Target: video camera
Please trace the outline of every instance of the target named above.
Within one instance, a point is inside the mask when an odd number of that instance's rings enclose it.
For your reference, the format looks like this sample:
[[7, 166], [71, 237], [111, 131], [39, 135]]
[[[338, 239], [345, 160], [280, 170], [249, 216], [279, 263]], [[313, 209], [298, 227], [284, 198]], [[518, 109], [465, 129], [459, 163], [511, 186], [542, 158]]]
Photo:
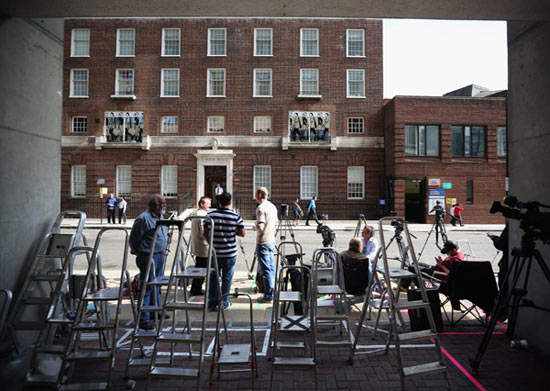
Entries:
[[318, 224], [316, 231], [319, 234], [321, 234], [323, 240], [322, 245], [323, 243], [323, 247], [332, 247], [336, 236], [334, 231], [324, 224]]
[[399, 221], [395, 220], [393, 221], [391, 221], [391, 226], [395, 227], [395, 233], [397, 234], [401, 234], [399, 233], [403, 232], [404, 226], [403, 228], [403, 223]]
[[288, 217], [289, 213], [288, 204], [286, 204], [282, 203], [281, 205], [280, 203], [281, 211], [281, 216], [284, 217]]
[[508, 196], [503, 202], [495, 201], [491, 207], [490, 214], [500, 213], [506, 217], [520, 221], [520, 228], [535, 239], [539, 239], [545, 243], [550, 244], [550, 212], [540, 212], [539, 207], [550, 208], [550, 206], [542, 204], [536, 201], [530, 202], [520, 202], [516, 196]]

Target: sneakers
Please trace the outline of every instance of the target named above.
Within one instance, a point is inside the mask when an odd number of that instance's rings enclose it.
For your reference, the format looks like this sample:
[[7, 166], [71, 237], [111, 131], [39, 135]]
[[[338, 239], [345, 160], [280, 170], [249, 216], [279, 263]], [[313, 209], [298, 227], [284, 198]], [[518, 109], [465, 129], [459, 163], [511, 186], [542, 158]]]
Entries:
[[223, 310], [225, 310], [229, 309], [232, 305], [231, 301], [230, 303], [229, 301], [228, 303], [223, 305]]
[[269, 299], [264, 296], [257, 298], [257, 301], [260, 303], [272, 303], [273, 301], [273, 299]]

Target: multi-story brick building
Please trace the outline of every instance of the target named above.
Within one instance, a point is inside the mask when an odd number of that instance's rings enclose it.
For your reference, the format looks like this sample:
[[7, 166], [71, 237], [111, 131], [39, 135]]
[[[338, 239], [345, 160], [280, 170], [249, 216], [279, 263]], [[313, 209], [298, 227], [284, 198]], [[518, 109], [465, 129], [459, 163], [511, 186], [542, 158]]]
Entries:
[[382, 21], [362, 19], [262, 18], [132, 18], [126, 19], [66, 19], [65, 26], [62, 162], [62, 208], [80, 209], [97, 216], [102, 205], [98, 195], [100, 186], [129, 199], [129, 215], [140, 213], [151, 193], [162, 193], [169, 198], [170, 208], [190, 207], [201, 195], [211, 195], [217, 182], [233, 194], [243, 216], [250, 218], [255, 207], [254, 188], [262, 184], [270, 188], [274, 203], [289, 203], [295, 197], [300, 197], [305, 205], [313, 194], [319, 197], [318, 210], [332, 218], [356, 218], [360, 212], [372, 218], [382, 215], [378, 200], [385, 198], [382, 79]]

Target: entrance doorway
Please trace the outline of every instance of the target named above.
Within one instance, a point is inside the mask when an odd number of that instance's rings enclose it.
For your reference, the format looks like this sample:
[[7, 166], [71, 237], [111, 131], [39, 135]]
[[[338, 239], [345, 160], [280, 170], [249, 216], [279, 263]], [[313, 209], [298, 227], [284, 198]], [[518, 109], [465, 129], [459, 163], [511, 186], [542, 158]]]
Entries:
[[215, 188], [219, 182], [224, 190], [227, 191], [226, 174], [226, 166], [204, 166], [204, 179], [205, 177], [204, 186], [204, 195], [209, 198], [214, 199], [215, 193]]
[[410, 178], [405, 180], [405, 217], [408, 222], [421, 223], [426, 223], [425, 217], [426, 213], [425, 208], [425, 180], [418, 178]]

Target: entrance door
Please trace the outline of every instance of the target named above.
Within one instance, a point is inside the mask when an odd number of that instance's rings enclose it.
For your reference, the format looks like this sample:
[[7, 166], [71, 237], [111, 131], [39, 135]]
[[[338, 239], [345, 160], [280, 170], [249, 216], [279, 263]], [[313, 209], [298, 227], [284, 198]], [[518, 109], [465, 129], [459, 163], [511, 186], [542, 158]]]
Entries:
[[204, 191], [204, 195], [209, 198], [214, 199], [215, 193], [215, 189], [218, 183], [220, 183], [223, 189], [227, 192], [226, 181], [226, 166], [204, 166], [204, 174], [205, 180], [204, 182], [205, 186]]
[[405, 179], [405, 217], [408, 222], [425, 223], [425, 179]]

